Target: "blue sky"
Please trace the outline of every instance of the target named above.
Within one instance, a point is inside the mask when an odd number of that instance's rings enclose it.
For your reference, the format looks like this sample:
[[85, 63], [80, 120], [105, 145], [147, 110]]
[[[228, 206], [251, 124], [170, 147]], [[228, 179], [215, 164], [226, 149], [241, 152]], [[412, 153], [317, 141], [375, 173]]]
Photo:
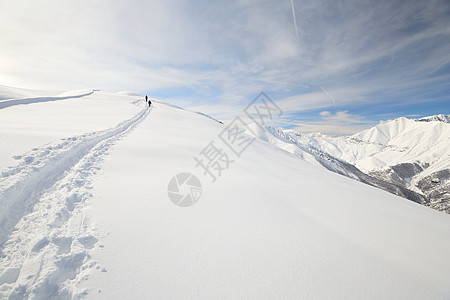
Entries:
[[217, 1], [145, 0], [110, 1], [104, 0], [54, 1], [0, 0], [0, 84], [27, 88], [61, 90], [96, 88], [109, 91], [132, 91], [163, 99], [178, 105], [203, 112], [225, 121], [240, 115], [248, 103], [262, 91], [266, 92], [285, 113], [276, 125], [304, 131], [320, 131], [332, 134], [349, 134], [374, 125], [380, 121], [403, 116], [422, 116], [450, 112], [450, 2], [446, 0], [426, 1], [409, 1], [253, 0]]

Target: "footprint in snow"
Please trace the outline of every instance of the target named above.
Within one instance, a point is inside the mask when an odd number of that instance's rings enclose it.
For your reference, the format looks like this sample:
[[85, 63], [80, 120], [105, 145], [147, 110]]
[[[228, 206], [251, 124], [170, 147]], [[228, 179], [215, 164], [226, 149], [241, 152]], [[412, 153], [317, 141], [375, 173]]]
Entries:
[[43, 238], [36, 243], [31, 250], [33, 252], [38, 252], [47, 245], [48, 245], [49, 241], [45, 236], [44, 238]]
[[5, 268], [7, 269], [0, 270], [0, 286], [1, 286], [6, 283], [7, 284], [11, 284], [16, 282], [18, 278], [20, 273], [20, 269], [18, 268]]
[[86, 249], [92, 249], [98, 241], [98, 239], [93, 236], [89, 235], [90, 236], [81, 237], [77, 239]]
[[66, 198], [66, 206], [69, 211], [73, 211], [75, 208], [76, 204], [80, 202], [83, 199], [76, 193]]
[[25, 158], [24, 156], [24, 162], [27, 164], [29, 164], [33, 162], [35, 158], [30, 156], [26, 156]]
[[73, 239], [72, 237], [57, 237], [52, 240], [52, 242], [58, 247], [58, 251], [57, 254], [59, 255], [63, 254], [67, 254], [71, 251], [71, 247]]

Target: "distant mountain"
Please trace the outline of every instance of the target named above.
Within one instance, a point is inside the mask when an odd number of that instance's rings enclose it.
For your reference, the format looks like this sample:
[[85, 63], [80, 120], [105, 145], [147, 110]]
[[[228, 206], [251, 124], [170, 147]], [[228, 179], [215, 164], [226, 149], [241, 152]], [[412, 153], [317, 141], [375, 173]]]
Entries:
[[450, 213], [450, 115], [437, 115], [419, 119], [398, 118], [378, 125], [350, 136], [332, 137], [321, 134], [303, 134], [290, 130], [277, 129], [268, 127], [267, 132], [257, 131], [259, 137], [314, 164], [322, 166], [332, 171], [383, 189], [440, 211]]
[[437, 115], [422, 118], [418, 119], [416, 119], [416, 121], [423, 122], [440, 121], [438, 122], [450, 123], [450, 115], [446, 115], [441, 114]]

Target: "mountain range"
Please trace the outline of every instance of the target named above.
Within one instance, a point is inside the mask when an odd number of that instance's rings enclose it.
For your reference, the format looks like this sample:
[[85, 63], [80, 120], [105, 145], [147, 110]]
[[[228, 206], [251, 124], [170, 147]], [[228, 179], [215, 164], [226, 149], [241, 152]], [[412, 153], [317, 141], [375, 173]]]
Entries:
[[263, 131], [253, 125], [248, 131], [304, 160], [332, 171], [380, 188], [413, 201], [450, 214], [450, 116], [441, 114], [418, 119], [410, 119], [403, 117], [381, 123], [373, 127], [349, 136], [332, 137], [318, 133], [305, 134], [279, 128], [268, 127]]

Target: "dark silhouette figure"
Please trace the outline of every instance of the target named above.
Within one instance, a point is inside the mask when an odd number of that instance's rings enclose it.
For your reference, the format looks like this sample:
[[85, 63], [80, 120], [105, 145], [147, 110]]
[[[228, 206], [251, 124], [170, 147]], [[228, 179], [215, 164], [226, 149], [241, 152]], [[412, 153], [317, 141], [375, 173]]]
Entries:
[[146, 94], [145, 98], [147, 104], [148, 101], [148, 96]]
[[150, 108], [151, 106], [151, 100], [149, 98], [148, 102]]

